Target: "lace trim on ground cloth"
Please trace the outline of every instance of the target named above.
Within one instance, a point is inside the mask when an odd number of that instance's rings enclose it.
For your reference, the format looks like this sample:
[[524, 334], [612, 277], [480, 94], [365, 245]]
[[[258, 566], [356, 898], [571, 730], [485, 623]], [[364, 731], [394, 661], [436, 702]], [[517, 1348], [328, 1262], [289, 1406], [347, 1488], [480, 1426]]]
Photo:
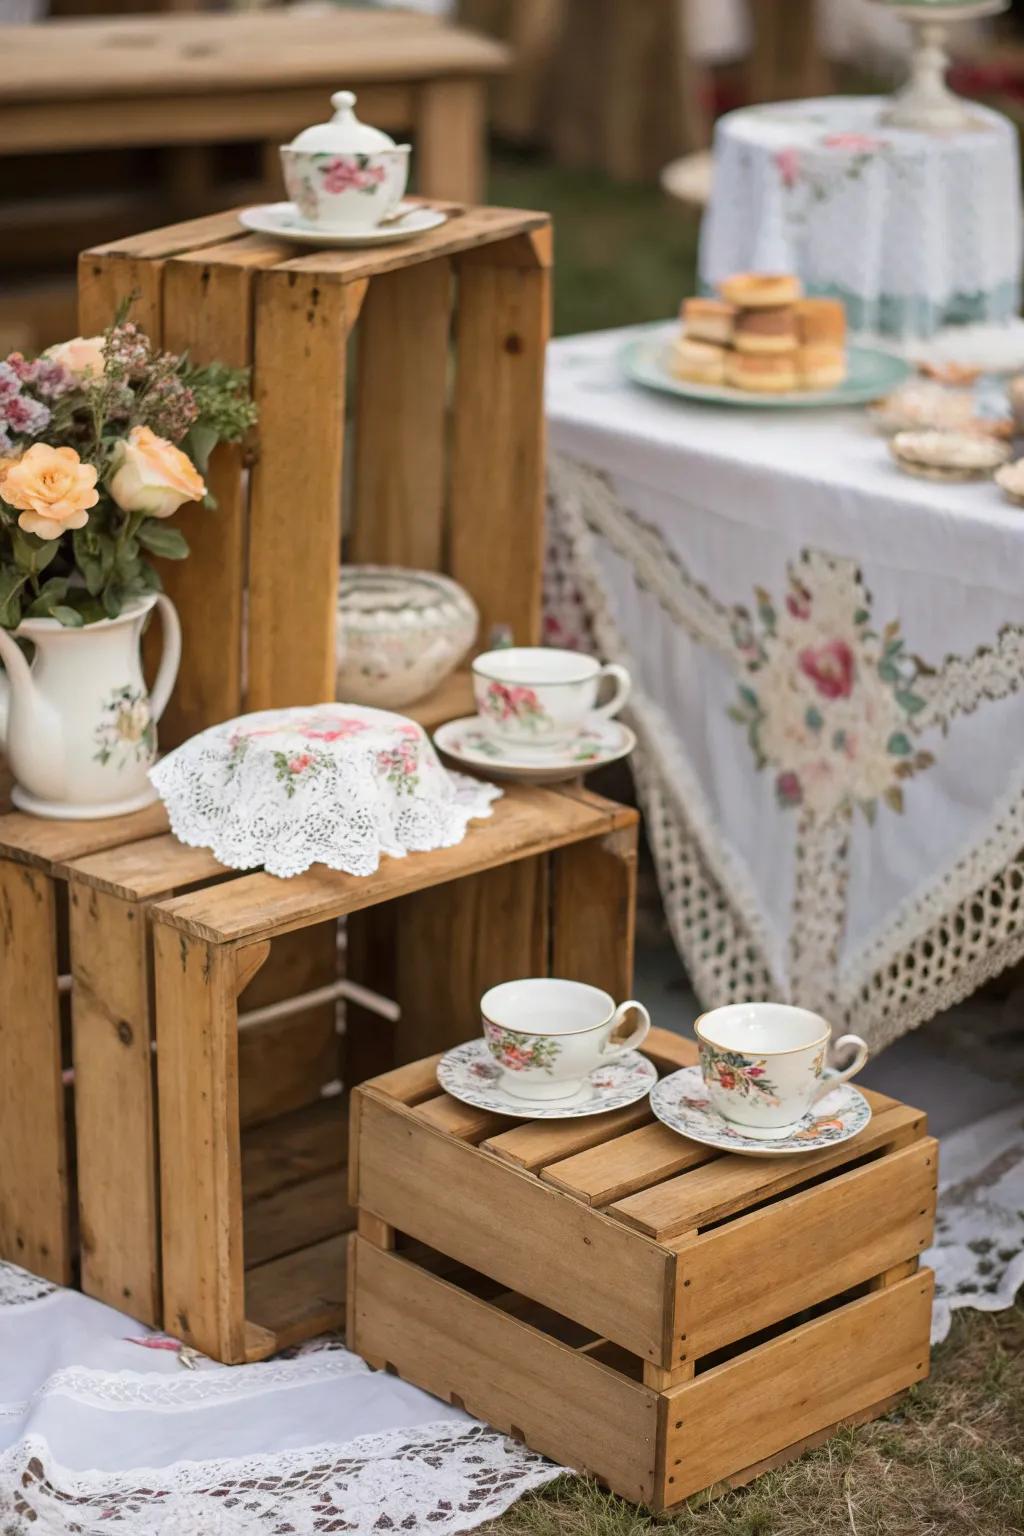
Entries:
[[19, 1266], [5, 1262], [0, 1262], [0, 1308], [13, 1307], [24, 1307], [38, 1303], [48, 1303], [61, 1294], [60, 1288], [48, 1281], [32, 1274]]
[[[752, 885], [734, 854], [722, 869], [721, 841], [701, 797], [692, 799], [693, 773], [665, 761], [664, 736], [642, 731], [646, 701], [640, 700], [632, 713], [642, 739], [637, 775], [645, 810], [652, 804], [652, 782], [659, 779], [659, 800], [679, 810], [678, 836], [668, 837], [664, 815], [651, 817], [651, 839], [670, 926], [704, 1003], [711, 1005], [739, 999], [732, 981], [748, 973], [752, 937], [765, 975], [773, 977], [771, 995], [785, 996], [790, 989], [813, 987], [818, 1006], [829, 1006], [839, 1022], [853, 1019], [875, 1049], [963, 997], [1024, 954], [1024, 861], [1005, 852], [1024, 847], [1024, 774], [1010, 787], [983, 834], [951, 861], [947, 869], [891, 912], [858, 954], [839, 971], [838, 946], [845, 914], [845, 819], [830, 829], [825, 817], [813, 828], [804, 823], [797, 847], [801, 885], [813, 889], [816, 917], [799, 936], [790, 957], [795, 969], [787, 984], [781, 962], [770, 963], [771, 948]], [[625, 659], [593, 553], [592, 533], [607, 541], [677, 624], [698, 641], [743, 665], [736, 609], [728, 610], [692, 579], [658, 534], [619, 504], [606, 477], [583, 465], [555, 456], [550, 467], [552, 540], [572, 569], [572, 579], [557, 578], [548, 586], [559, 606], [575, 584], [600, 651]], [[948, 657], [938, 672], [914, 680], [923, 705], [916, 729], [943, 724], [989, 699], [1002, 698], [1024, 686], [1024, 634], [1008, 626], [992, 648], [981, 648], [970, 658]], [[741, 954], [723, 956], [735, 940], [719, 917], [707, 938], [718, 959], [710, 966], [706, 939], [694, 906], [701, 912], [731, 910], [740, 931]], [[703, 868], [696, 891], [684, 851], [692, 838], [697, 842]]]
[[59, 1465], [45, 1438], [30, 1435], [0, 1456], [0, 1515], [6, 1536], [40, 1536], [40, 1532], [60, 1532], [70, 1536], [251, 1536], [255, 1529], [273, 1536], [322, 1536], [329, 1532], [345, 1532], [347, 1536], [377, 1536], [386, 1531], [459, 1532], [500, 1514], [518, 1497], [560, 1475], [557, 1466], [485, 1426], [441, 1422], [357, 1438], [344, 1446], [325, 1445], [221, 1461], [180, 1463], [171, 1467], [102, 1472], [76, 1470]]

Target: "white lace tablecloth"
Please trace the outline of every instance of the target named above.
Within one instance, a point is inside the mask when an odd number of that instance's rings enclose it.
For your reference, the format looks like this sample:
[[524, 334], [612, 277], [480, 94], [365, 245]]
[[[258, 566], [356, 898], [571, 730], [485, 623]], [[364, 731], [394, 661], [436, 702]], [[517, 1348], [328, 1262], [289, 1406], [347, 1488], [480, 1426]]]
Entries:
[[626, 384], [615, 361], [629, 330], [555, 342], [548, 363], [551, 500], [549, 639], [585, 642], [632, 669], [635, 693], [626, 714], [641, 743], [633, 761], [672, 932], [705, 1007], [754, 996], [795, 1000], [866, 1036], [875, 1048], [927, 1019], [1024, 954], [1024, 514], [1004, 503], [993, 484], [941, 485], [902, 475], [861, 413], [755, 412], [694, 406]]
[[1010, 120], [986, 108], [972, 107], [975, 126], [962, 132], [940, 134], [890, 128], [880, 122], [881, 98], [838, 97], [741, 109], [719, 119], [714, 136], [714, 190], [701, 233], [700, 276], [707, 286], [738, 270], [795, 271], [812, 292], [842, 297], [855, 330], [905, 336], [928, 336], [948, 322], [1003, 320], [1019, 309], [1022, 236], [1018, 134]]

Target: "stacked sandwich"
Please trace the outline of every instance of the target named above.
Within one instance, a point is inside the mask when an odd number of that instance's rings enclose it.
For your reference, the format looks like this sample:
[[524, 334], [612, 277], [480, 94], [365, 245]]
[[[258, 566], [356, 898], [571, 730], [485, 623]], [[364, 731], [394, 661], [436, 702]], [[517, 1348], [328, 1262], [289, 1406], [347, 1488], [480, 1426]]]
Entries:
[[711, 385], [726, 385], [763, 394], [835, 388], [846, 378], [846, 316], [841, 301], [802, 297], [799, 281], [791, 275], [739, 274], [719, 284], [720, 298], [686, 298], [682, 307], [683, 332], [674, 345], [671, 369], [680, 380]]

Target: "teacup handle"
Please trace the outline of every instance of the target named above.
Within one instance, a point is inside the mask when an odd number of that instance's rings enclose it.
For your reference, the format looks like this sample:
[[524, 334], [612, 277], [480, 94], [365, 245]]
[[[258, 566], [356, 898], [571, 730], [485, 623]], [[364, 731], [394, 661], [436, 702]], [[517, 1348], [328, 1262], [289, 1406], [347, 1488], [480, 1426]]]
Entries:
[[856, 1049], [852, 1063], [844, 1069], [826, 1067], [823, 1072], [821, 1083], [812, 1102], [816, 1102], [827, 1093], [854, 1077], [864, 1067], [869, 1055], [869, 1048], [862, 1038], [853, 1034], [846, 1034], [835, 1042], [835, 1049], [840, 1052], [844, 1047], [852, 1046]]
[[[616, 1057], [638, 1048], [646, 1038], [651, 1027], [650, 1015], [644, 1005], [635, 1000], [629, 1000], [619, 1005], [615, 1012], [612, 1027], [602, 1051], [606, 1057]], [[615, 1038], [625, 1016], [631, 1009], [639, 1015], [638, 1025], [624, 1042]]]
[[599, 676], [602, 679], [606, 677], [613, 679], [616, 685], [613, 695], [610, 701], [595, 708], [592, 713], [601, 718], [607, 719], [615, 716], [628, 700], [631, 690], [631, 677], [626, 668], [618, 664], [609, 663], [602, 666]]

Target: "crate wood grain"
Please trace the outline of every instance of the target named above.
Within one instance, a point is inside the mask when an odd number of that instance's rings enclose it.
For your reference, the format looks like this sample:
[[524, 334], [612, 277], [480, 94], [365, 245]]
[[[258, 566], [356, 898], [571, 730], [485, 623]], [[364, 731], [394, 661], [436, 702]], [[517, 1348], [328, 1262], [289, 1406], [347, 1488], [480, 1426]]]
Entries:
[[[302, 939], [351, 915], [355, 931], [369, 912], [391, 916], [376, 928], [373, 980], [389, 984], [403, 1012], [387, 1039], [388, 1049], [411, 1053], [425, 1043], [440, 1050], [477, 1033], [479, 991], [525, 966], [546, 975], [554, 956], [571, 953], [571, 940], [560, 931], [579, 920], [583, 934], [600, 942], [589, 969], [583, 952], [575, 955], [576, 974], [627, 995], [632, 961], [631, 892], [635, 869], [636, 813], [585, 791], [515, 786], [456, 848], [384, 860], [376, 874], [359, 879], [318, 867], [287, 882], [262, 875], [236, 875], [148, 901], [156, 1017], [164, 1327], [228, 1363], [258, 1358], [343, 1319], [345, 1299], [341, 1235], [356, 1217], [344, 1194], [344, 1148], [329, 1100], [296, 1111], [285, 1166], [272, 1162], [276, 1120], [243, 1134], [237, 998], [242, 985], [256, 986], [271, 945]], [[505, 1129], [494, 1116], [448, 1113], [439, 1122], [482, 1137]], [[79, 878], [112, 891], [112, 857], [80, 862]], [[671, 1259], [618, 1226], [623, 1258], [645, 1246], [663, 1268]], [[580, 882], [580, 871], [601, 868], [602, 884]], [[573, 862], [593, 842], [596, 861]], [[359, 1064], [356, 1050], [346, 1061], [345, 1077]], [[432, 1096], [448, 1105], [431, 1075]]]
[[[499, 625], [525, 644], [539, 640], [543, 518], [543, 367], [549, 320], [551, 244], [549, 219], [543, 214], [449, 204], [447, 223], [407, 243], [353, 251], [296, 252], [281, 243], [243, 232], [233, 212], [176, 225], [86, 251], [79, 263], [80, 326], [90, 334], [110, 323], [117, 305], [135, 292], [135, 316], [162, 345], [251, 368], [260, 421], [247, 450], [221, 449], [210, 466], [218, 509], [188, 508], [183, 523], [195, 553], [185, 569], [159, 562], [182, 617], [186, 642], [176, 695], [160, 730], [164, 747], [243, 710], [320, 701], [334, 694], [336, 591], [342, 545], [345, 414], [353, 416], [354, 474], [347, 542], [352, 559], [446, 569], [467, 586], [481, 611], [481, 645]], [[464, 709], [465, 684], [421, 705], [434, 725]], [[292, 504], [301, 486], [302, 537], [282, 508]], [[354, 333], [359, 361], [347, 378], [348, 341]]]
[[[747, 1159], [698, 1146], [656, 1122], [647, 1103], [588, 1121], [511, 1125], [501, 1116], [475, 1111], [438, 1092], [433, 1057], [365, 1082], [352, 1095], [349, 1199], [359, 1217], [349, 1254], [350, 1344], [374, 1365], [386, 1366], [567, 1464], [591, 1471], [619, 1493], [661, 1509], [720, 1482], [740, 1483], [841, 1425], [875, 1416], [928, 1370], [931, 1276], [917, 1262], [933, 1236], [938, 1150], [920, 1112], [870, 1092], [873, 1119], [854, 1141], [794, 1159]], [[696, 1060], [694, 1045], [654, 1028], [644, 1048], [663, 1074]]]

